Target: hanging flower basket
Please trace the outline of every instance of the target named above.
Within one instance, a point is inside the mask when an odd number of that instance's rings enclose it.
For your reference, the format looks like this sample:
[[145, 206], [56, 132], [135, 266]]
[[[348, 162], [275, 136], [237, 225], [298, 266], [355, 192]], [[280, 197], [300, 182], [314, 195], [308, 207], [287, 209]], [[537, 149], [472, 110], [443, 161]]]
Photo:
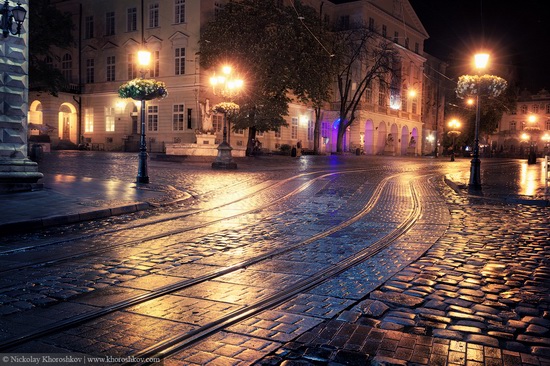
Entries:
[[212, 110], [216, 113], [226, 113], [233, 114], [238, 112], [239, 111], [239, 107], [240, 106], [235, 103], [231, 102], [223, 102], [215, 105]]
[[127, 82], [123, 84], [119, 87], [118, 93], [121, 98], [131, 98], [135, 100], [147, 100], [158, 99], [166, 97], [168, 93], [164, 82], [157, 81], [153, 79], [147, 79], [137, 78]]
[[500, 77], [492, 75], [485, 75], [481, 76], [475, 75], [464, 75], [459, 77], [456, 93], [457, 97], [462, 99], [474, 95], [497, 97], [506, 89], [507, 85], [506, 80]]

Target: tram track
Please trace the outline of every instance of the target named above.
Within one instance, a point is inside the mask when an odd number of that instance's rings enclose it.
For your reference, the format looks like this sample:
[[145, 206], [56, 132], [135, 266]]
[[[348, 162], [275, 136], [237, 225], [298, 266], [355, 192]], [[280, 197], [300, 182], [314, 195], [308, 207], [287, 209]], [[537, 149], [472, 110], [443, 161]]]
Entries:
[[153, 240], [156, 240], [175, 235], [207, 227], [223, 221], [258, 212], [275, 205], [294, 196], [310, 187], [316, 181], [340, 174], [359, 172], [367, 171], [363, 169], [356, 169], [337, 172], [329, 172], [325, 171], [300, 174], [261, 188], [240, 198], [225, 203], [221, 205], [167, 218], [159, 219], [142, 224], [123, 228], [108, 230], [99, 233], [47, 243], [36, 246], [21, 248], [0, 252], [0, 256], [10, 256], [8, 255], [44, 248], [55, 245], [95, 238], [119, 232], [122, 232], [185, 218], [217, 210], [248, 199], [266, 190], [280, 187], [289, 182], [296, 179], [301, 179], [313, 175], [319, 175], [304, 183], [292, 191], [261, 206], [198, 224], [189, 226], [182, 228], [170, 230], [136, 239], [129, 240], [119, 243], [81, 251], [76, 254], [72, 254], [21, 264], [23, 265], [6, 267], [0, 270], [0, 274], [4, 275], [8, 273], [28, 268], [50, 265], [107, 252], [111, 250], [123, 247], [136, 245]]
[[[6, 350], [27, 342], [49, 335], [54, 334], [75, 326], [136, 305], [209, 281], [213, 280], [222, 276], [251, 266], [265, 260], [277, 257], [328, 236], [349, 226], [365, 217], [375, 206], [382, 195], [382, 191], [389, 181], [399, 174], [395, 174], [382, 180], [376, 187], [369, 200], [361, 210], [343, 222], [295, 244], [280, 249], [274, 250], [264, 254], [192, 279], [186, 279], [170, 285], [162, 287], [148, 293], [130, 298], [105, 307], [101, 309], [70, 318], [52, 325], [37, 329], [32, 332], [20, 335], [0, 343], [0, 350]], [[373, 244], [361, 254], [357, 254], [356, 259], [350, 258], [346, 260], [340, 266], [332, 266], [328, 269], [314, 276], [315, 280], [307, 281], [312, 286], [320, 281], [344, 270], [384, 249], [398, 236], [414, 224], [410, 218], [380, 241], [383, 244]], [[254, 308], [258, 309], [262, 306], [267, 306], [275, 301], [282, 301], [282, 296], [277, 299], [263, 300]], [[298, 291], [306, 286], [306, 282], [293, 286]], [[241, 311], [231, 316], [236, 317], [242, 317], [245, 312]]]
[[[183, 337], [172, 338], [140, 352], [138, 357], [162, 354], [163, 357], [172, 352], [187, 346], [193, 342], [223, 327], [282, 302], [300, 292], [315, 286], [355, 265], [372, 257], [387, 247], [410, 229], [421, 213], [421, 207], [417, 196], [411, 184], [411, 189], [413, 200], [413, 209], [408, 218], [383, 238], [357, 253], [336, 264], [332, 265], [312, 276], [293, 285], [284, 292], [269, 296], [224, 317], [201, 327]], [[51, 326], [42, 328], [30, 333], [24, 334], [0, 343], [0, 350], [6, 350], [36, 339], [60, 332], [75, 326], [156, 298], [196, 285], [251, 266], [262, 261], [282, 255], [339, 231], [360, 220], [372, 210], [382, 195], [382, 191], [390, 179], [395, 179], [395, 175], [383, 180], [376, 188], [370, 199], [361, 211], [352, 216], [346, 221], [308, 238], [289, 247], [269, 252], [265, 254], [193, 279], [187, 279], [168, 286], [163, 287], [149, 293], [131, 298], [111, 305], [99, 310], [68, 319]]]

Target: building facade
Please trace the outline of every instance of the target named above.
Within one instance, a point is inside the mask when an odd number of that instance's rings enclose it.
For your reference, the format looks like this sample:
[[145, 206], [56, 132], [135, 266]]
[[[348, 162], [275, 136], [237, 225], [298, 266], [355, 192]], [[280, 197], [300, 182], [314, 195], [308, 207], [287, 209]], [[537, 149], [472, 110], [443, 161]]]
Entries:
[[488, 143], [493, 153], [503, 156], [518, 157], [525, 157], [529, 149], [533, 147], [538, 155], [549, 155], [550, 133], [550, 92], [544, 89], [535, 94], [525, 91], [521, 92], [518, 98], [515, 111], [511, 111], [504, 114], [499, 124], [498, 131], [488, 137]]
[[[51, 130], [52, 144], [80, 145], [90, 149], [112, 151], [138, 151], [140, 103], [119, 98], [117, 92], [121, 84], [146, 72], [146, 76], [166, 83], [169, 95], [164, 99], [148, 101], [146, 105], [146, 132], [148, 149], [153, 152], [163, 152], [170, 146], [196, 143], [208, 105], [218, 103], [209, 86], [210, 70], [200, 69], [198, 42], [202, 27], [212, 19], [224, 2], [211, 0], [98, 0], [91, 3], [80, 0], [59, 0], [51, 2], [62, 11], [73, 14], [77, 46], [68, 50], [58, 50], [56, 59], [48, 60], [60, 69], [71, 85], [56, 98], [42, 93], [31, 93], [29, 97], [29, 121], [38, 125], [47, 125]], [[399, 79], [390, 89], [373, 84], [364, 96], [354, 122], [349, 128], [344, 139], [344, 151], [355, 151], [359, 147], [365, 154], [420, 155], [433, 149], [425, 145], [426, 137], [438, 129], [438, 117], [423, 120], [422, 113], [426, 96], [425, 57], [422, 44], [429, 37], [408, 1], [404, 0], [361, 0], [340, 4], [317, 0], [309, 0], [308, 4], [320, 10], [332, 22], [361, 22], [376, 32], [380, 38], [393, 42], [400, 56]], [[313, 150], [314, 113], [304, 105], [290, 104], [287, 125], [279, 130], [262, 133], [257, 136], [264, 150], [275, 151], [285, 144], [295, 146], [300, 142], [304, 149]], [[335, 97], [322, 113], [321, 151], [327, 153], [336, 152], [337, 116], [337, 101]], [[249, 131], [230, 131], [230, 143], [235, 150], [245, 150]], [[152, 54], [152, 61], [148, 70], [141, 70], [137, 64], [137, 53], [144, 45]], [[221, 141], [223, 116], [214, 114], [211, 120], [217, 143]], [[444, 109], [441, 102], [437, 114]]]

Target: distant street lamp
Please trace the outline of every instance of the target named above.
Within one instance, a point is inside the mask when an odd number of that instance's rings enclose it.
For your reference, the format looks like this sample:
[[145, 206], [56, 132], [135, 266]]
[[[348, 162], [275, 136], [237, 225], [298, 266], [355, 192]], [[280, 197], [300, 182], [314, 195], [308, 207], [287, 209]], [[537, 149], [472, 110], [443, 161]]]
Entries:
[[450, 131], [448, 131], [448, 135], [452, 137], [452, 146], [451, 157], [451, 161], [455, 161], [455, 138], [461, 134], [461, 131], [457, 130], [459, 129], [461, 124], [460, 123], [457, 119], [452, 119], [449, 123]]
[[[18, 2], [16, 6], [10, 9], [8, 0], [6, 0], [0, 12], [0, 25], [4, 38], [8, 38], [9, 34], [16, 35], [20, 35], [22, 25], [25, 19], [27, 11], [20, 5], [22, 4]], [[14, 20], [16, 24], [16, 31], [13, 30], [13, 24]]]
[[232, 148], [227, 140], [228, 129], [227, 126], [227, 113], [231, 114], [236, 113], [239, 109], [239, 107], [233, 100], [243, 88], [244, 83], [242, 79], [236, 78], [233, 75], [232, 67], [227, 65], [222, 67], [222, 73], [219, 75], [213, 75], [210, 79], [210, 83], [213, 89], [214, 95], [218, 95], [227, 100], [214, 106], [213, 111], [224, 114], [223, 139], [218, 148], [218, 154], [215, 160], [212, 164], [212, 168], [217, 169], [237, 169], [237, 164], [233, 161], [231, 152]]

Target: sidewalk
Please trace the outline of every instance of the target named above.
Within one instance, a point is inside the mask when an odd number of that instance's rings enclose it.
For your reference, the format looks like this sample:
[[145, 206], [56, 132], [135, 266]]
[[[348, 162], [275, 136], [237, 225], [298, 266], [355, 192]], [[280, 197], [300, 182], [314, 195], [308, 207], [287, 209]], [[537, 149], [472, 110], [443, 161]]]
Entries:
[[144, 210], [188, 198], [189, 194], [185, 192], [175, 191], [170, 187], [152, 184], [140, 186], [135, 183], [79, 177], [64, 175], [46, 175], [41, 181], [44, 187], [36, 191], [15, 193], [0, 195], [0, 233], [13, 233], [84, 221], [97, 219]]

